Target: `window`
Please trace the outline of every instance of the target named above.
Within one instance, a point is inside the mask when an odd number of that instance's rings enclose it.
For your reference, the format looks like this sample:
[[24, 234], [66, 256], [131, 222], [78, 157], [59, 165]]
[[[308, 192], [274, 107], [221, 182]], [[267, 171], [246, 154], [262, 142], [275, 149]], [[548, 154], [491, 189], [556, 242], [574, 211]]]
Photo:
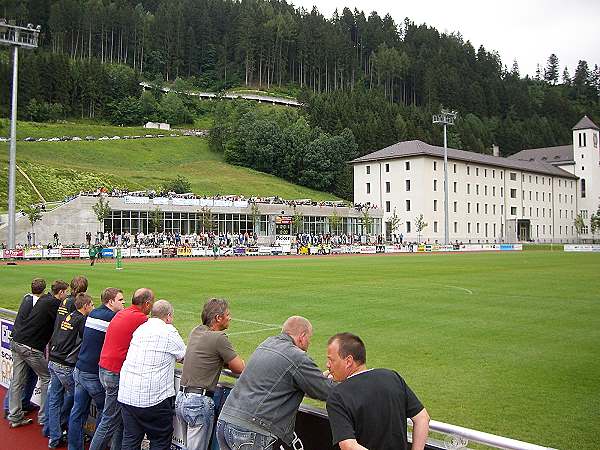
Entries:
[[433, 170], [436, 171], [437, 169], [437, 161], [433, 161]]
[[386, 201], [385, 206], [386, 204], [386, 212], [391, 212], [391, 203], [390, 201]]
[[470, 168], [468, 165], [466, 169], [467, 169], [467, 175], [470, 175]]
[[514, 189], [510, 189], [510, 197], [512, 198], [516, 198], [517, 196], [517, 190], [513, 188]]
[[510, 172], [510, 180], [512, 181], [516, 181], [517, 177], [517, 174], [514, 172]]
[[494, 204], [492, 205], [493, 215], [497, 214], [496, 213], [496, 205]]
[[500, 197], [503, 197], [503, 187], [500, 187]]
[[487, 177], [487, 169], [484, 169], [484, 177]]
[[455, 200], [453, 203], [453, 212], [457, 213], [455, 212], [457, 212], [457, 203]]
[[389, 163], [386, 163], [385, 166], [385, 171], [387, 174], [390, 170], [390, 166]]
[[531, 202], [532, 198], [532, 191], [529, 191], [529, 199]]
[[503, 173], [501, 170], [500, 174], [500, 178], [502, 181], [503, 177]]
[[456, 193], [457, 191], [457, 182], [453, 182], [453, 192]]
[[410, 161], [406, 161], [405, 164], [405, 170], [408, 170], [406, 171], [410, 170]]
[[504, 210], [503, 205], [500, 205], [500, 214], [503, 215], [504, 215]]
[[516, 216], [517, 214], [517, 207], [511, 207], [511, 215]]
[[433, 211], [437, 211], [437, 200], [434, 199], [433, 202]]
[[467, 231], [470, 235], [471, 231], [471, 224], [469, 221], [467, 224]]
[[495, 196], [496, 194], [496, 188], [494, 185], [492, 188], [492, 196]]
[[488, 237], [488, 223], [485, 223], [485, 237]]
[[434, 233], [436, 233], [438, 232], [438, 222], [436, 221], [434, 221], [433, 225], [434, 231], [433, 229]]
[[471, 205], [469, 201], [467, 204], [467, 213], [470, 213], [470, 208], [471, 210], [470, 205]]
[[406, 223], [406, 232], [409, 233], [411, 232], [411, 223], [412, 222], [408, 221]]
[[391, 184], [389, 181], [385, 183], [386, 189], [386, 193], [390, 193], [391, 189]]
[[370, 183], [366, 183], [366, 193], [369, 194], [370, 194], [371, 190], [371, 188]]
[[411, 205], [410, 200], [407, 199], [406, 202], [406, 211], [410, 211], [410, 207]]
[[480, 224], [478, 221], [476, 224], [476, 233], [479, 234], [480, 232]]
[[545, 192], [542, 192], [542, 200], [545, 201]]
[[476, 176], [479, 176], [479, 169], [477, 166], [475, 170], [476, 170]]
[[480, 210], [479, 206], [481, 205], [478, 203], [476, 203], [476, 213], [479, 214]]
[[538, 176], [536, 176], [535, 179], [535, 183], [538, 184]]
[[581, 216], [583, 219], [587, 219], [588, 217], [588, 211], [586, 210], [581, 210], [580, 212]]
[[433, 191], [437, 191], [437, 180], [433, 180]]
[[536, 201], [539, 201], [539, 192], [536, 192]]
[[479, 186], [480, 185], [476, 184], [476, 195], [479, 195]]
[[470, 185], [471, 184], [467, 183], [467, 194], [470, 194]]
[[366, 173], [367, 175], [370, 174], [370, 170], [371, 166], [369, 165], [367, 165], [366, 168]]
[[410, 180], [405, 180], [405, 185], [406, 191], [410, 191], [411, 187], [410, 189]]
[[586, 196], [586, 183], [585, 179], [582, 178], [581, 181], [581, 198], [585, 198]]
[[496, 179], [495, 178], [495, 169], [493, 169], [492, 172], [492, 178]]
[[454, 229], [454, 233], [457, 233], [458, 231], [458, 223], [456, 222], [453, 223]]
[[525, 197], [525, 192], [526, 191], [522, 190], [522, 197], [520, 198], [524, 199]]
[[457, 173], [457, 165], [455, 164], [453, 164], [453, 173]]
[[526, 175], [522, 174], [522, 180], [520, 181], [524, 182], [525, 180], [525, 176]]
[[488, 214], [488, 204], [486, 204], [488, 203], [484, 204], [484, 213], [487, 214]]
[[579, 133], [579, 147], [585, 147], [586, 145], [586, 134], [582, 132], [583, 133]]
[[488, 187], [486, 184], [484, 187], [484, 195], [487, 196], [488, 194]]

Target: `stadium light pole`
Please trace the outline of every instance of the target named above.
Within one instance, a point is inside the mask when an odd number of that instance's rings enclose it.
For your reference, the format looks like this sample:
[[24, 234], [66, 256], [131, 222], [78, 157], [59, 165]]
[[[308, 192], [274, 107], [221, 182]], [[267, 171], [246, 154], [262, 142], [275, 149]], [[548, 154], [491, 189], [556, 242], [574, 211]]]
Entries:
[[437, 124], [439, 123], [443, 124], [444, 136], [444, 219], [445, 223], [444, 228], [444, 244], [449, 246], [449, 224], [448, 185], [447, 140], [447, 125], [453, 125], [457, 115], [457, 111], [449, 111], [442, 109], [441, 113], [433, 116], [433, 124]]
[[41, 26], [34, 27], [31, 23], [24, 27], [16, 26], [13, 21], [8, 22], [4, 19], [0, 17], [0, 44], [11, 47], [13, 51], [13, 73], [12, 82], [11, 123], [9, 151], [8, 207], [8, 228], [7, 245], [8, 249], [15, 249], [16, 223], [16, 133], [17, 111], [18, 67], [18, 48], [30, 49], [34, 49], [38, 47], [38, 40]]

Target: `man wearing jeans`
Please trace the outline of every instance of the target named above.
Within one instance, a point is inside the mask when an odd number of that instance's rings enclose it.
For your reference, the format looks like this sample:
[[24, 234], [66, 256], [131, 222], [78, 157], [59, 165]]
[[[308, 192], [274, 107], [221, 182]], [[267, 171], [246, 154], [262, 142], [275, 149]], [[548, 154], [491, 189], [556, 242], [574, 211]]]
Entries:
[[[78, 360], [73, 375], [75, 385], [74, 404], [69, 420], [68, 443], [69, 450], [83, 450], [84, 446], [83, 433], [83, 426], [88, 417], [91, 400], [95, 402], [97, 410], [96, 424], [98, 425], [101, 421], [105, 398], [105, 392], [100, 382], [98, 372], [98, 365], [107, 327], [117, 312], [123, 309], [123, 294], [121, 290], [109, 287], [102, 292], [101, 299], [102, 305], [91, 312], [87, 318], [86, 322]], [[118, 450], [119, 446], [113, 443], [112, 450]]]
[[123, 434], [123, 426], [120, 406], [117, 400], [119, 387], [120, 372], [128, 351], [134, 331], [142, 324], [148, 320], [147, 316], [151, 310], [154, 302], [154, 294], [150, 289], [140, 288], [134, 292], [131, 306], [117, 313], [108, 326], [99, 361], [99, 376], [100, 382], [105, 390], [105, 401], [101, 419], [90, 445], [90, 450], [105, 450], [112, 438], [114, 448], [120, 448]]
[[32, 296], [26, 296], [19, 309], [14, 325], [11, 346], [13, 361], [13, 375], [10, 387], [9, 414], [8, 418], [11, 428], [29, 424], [33, 421], [25, 417], [22, 408], [22, 392], [27, 380], [28, 367], [34, 370], [40, 380], [41, 398], [38, 416], [38, 422], [43, 425], [46, 421], [45, 408], [47, 397], [47, 391], [50, 378], [47, 361], [44, 354], [44, 350], [52, 335], [54, 323], [59, 305], [67, 296], [68, 284], [61, 280], [55, 281], [52, 286], [52, 294], [40, 297], [46, 286], [44, 279], [34, 279], [32, 283]]
[[333, 381], [326, 378], [311, 358], [306, 354], [313, 332], [312, 326], [308, 320], [299, 316], [291, 316], [284, 324], [280, 335], [268, 338], [256, 349], [239, 379], [227, 399], [217, 422], [217, 437], [221, 450], [271, 450], [276, 439], [280, 439], [288, 446], [292, 446], [296, 414], [305, 393], [315, 399], [326, 400], [333, 386]]
[[151, 450], [170, 450], [173, 431], [173, 402], [175, 397], [174, 380], [175, 362], [183, 360], [187, 348], [173, 324], [173, 307], [165, 300], [159, 300], [153, 305], [151, 318], [134, 332], [129, 350], [121, 371], [118, 395], [123, 421], [123, 429], [122, 450], [139, 450], [144, 436], [148, 437]]
[[231, 318], [227, 300], [212, 298], [205, 303], [202, 313], [202, 324], [193, 329], [189, 336], [187, 350], [185, 356], [179, 391], [175, 404], [176, 414], [181, 421], [186, 424], [186, 450], [207, 450], [214, 425], [215, 405], [213, 399], [215, 390], [223, 365], [226, 364], [232, 372], [240, 374], [244, 367], [244, 362], [235, 352], [225, 332], [229, 325]]
[[61, 414], [69, 415], [73, 402], [74, 389], [73, 372], [77, 359], [83, 335], [86, 317], [93, 310], [93, 303], [91, 297], [84, 293], [78, 293], [74, 302], [75, 311], [67, 314], [63, 320], [56, 327], [51, 340], [48, 366], [51, 377], [50, 385], [48, 391], [48, 426], [49, 448], [56, 448], [62, 445], [65, 439], [61, 428]]

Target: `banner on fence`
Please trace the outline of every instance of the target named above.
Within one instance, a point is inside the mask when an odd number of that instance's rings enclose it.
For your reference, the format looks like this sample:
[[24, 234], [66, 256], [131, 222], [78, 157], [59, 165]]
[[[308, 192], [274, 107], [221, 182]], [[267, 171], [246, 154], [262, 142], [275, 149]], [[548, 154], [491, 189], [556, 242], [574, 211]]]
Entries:
[[28, 249], [24, 251], [24, 258], [36, 259], [44, 257], [43, 256], [43, 249]]
[[177, 254], [176, 249], [175, 247], [163, 247], [162, 250], [162, 256], [169, 257], [173, 257]]
[[565, 244], [564, 247], [564, 251], [567, 252], [600, 252], [600, 245], [596, 244], [585, 244], [587, 245], [581, 244]]
[[79, 258], [80, 256], [80, 249], [78, 248], [64, 248], [60, 249], [61, 258]]
[[9, 258], [23, 258], [24, 254], [24, 250], [20, 249], [5, 249], [4, 251], [3, 249], [3, 254], [4, 258], [8, 259]]
[[192, 248], [190, 247], [177, 247], [177, 251], [176, 252], [177, 256], [192, 256]]
[[192, 256], [206, 256], [207, 254], [207, 249], [203, 247], [199, 248], [192, 248]]

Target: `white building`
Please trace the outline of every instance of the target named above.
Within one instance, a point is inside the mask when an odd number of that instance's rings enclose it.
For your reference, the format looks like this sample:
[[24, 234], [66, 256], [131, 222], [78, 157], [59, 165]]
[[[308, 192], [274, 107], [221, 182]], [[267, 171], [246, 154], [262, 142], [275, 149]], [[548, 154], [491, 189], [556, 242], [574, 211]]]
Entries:
[[[578, 238], [574, 224], [575, 217], [580, 211], [589, 228], [589, 218], [597, 210], [600, 196], [600, 156], [598, 148], [599, 128], [586, 116], [573, 129], [573, 145], [541, 149], [525, 150], [507, 158], [453, 149], [448, 149], [449, 240], [469, 243], [534, 241], [539, 242], [572, 242]], [[383, 209], [384, 231], [388, 240], [401, 233], [406, 241], [444, 242], [444, 175], [443, 148], [416, 140], [402, 142], [353, 160], [354, 172], [354, 203], [372, 203]], [[427, 226], [419, 232], [416, 225], [421, 214]]]

